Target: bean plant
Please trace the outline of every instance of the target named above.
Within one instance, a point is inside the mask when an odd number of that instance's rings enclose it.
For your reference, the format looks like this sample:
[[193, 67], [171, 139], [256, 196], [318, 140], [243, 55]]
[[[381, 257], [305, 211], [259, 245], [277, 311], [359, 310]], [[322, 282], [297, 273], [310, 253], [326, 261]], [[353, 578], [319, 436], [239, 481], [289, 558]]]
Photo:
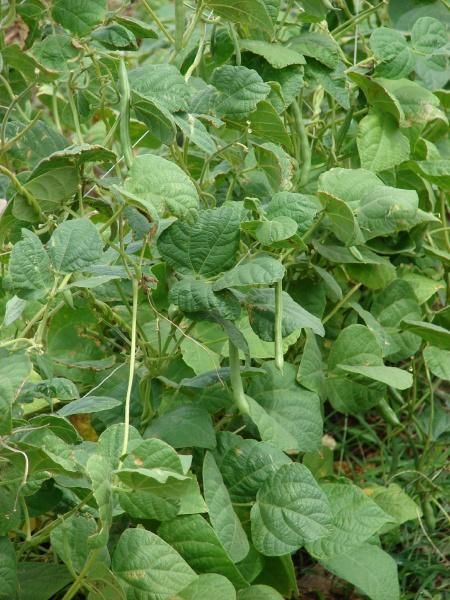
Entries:
[[9, 600], [277, 600], [295, 598], [445, 599], [448, 542], [445, 469], [449, 442], [450, 310], [448, 305], [450, 150], [448, 135], [450, 6], [447, 0], [69, 0], [3, 0], [0, 4], [0, 319], [0, 597]]

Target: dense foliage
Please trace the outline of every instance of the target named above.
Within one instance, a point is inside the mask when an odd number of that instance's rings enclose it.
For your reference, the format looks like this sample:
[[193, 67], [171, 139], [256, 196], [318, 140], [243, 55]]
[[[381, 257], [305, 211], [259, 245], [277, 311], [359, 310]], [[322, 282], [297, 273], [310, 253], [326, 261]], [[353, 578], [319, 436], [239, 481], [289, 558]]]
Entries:
[[450, 310], [448, 306], [450, 149], [448, 135], [450, 6], [446, 0], [196, 0], [123, 2], [102, 0], [11, 0], [0, 3], [0, 193], [1, 321], [0, 360], [0, 599], [88, 598], [92, 600], [279, 600], [300, 595], [305, 598], [444, 599], [448, 549], [445, 474], [449, 438]]

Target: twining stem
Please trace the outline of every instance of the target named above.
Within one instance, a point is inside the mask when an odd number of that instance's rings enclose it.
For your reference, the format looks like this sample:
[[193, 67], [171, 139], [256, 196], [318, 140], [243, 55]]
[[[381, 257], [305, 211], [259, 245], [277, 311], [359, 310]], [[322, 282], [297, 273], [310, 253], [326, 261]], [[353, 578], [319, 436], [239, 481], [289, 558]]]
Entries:
[[121, 55], [119, 66], [119, 80], [120, 102], [120, 137], [122, 149], [126, 166], [129, 170], [133, 162], [133, 154], [129, 131], [130, 103], [130, 89], [126, 67], [124, 57]]
[[308, 181], [311, 165], [311, 150], [300, 107], [297, 101], [294, 101], [291, 105], [295, 123], [296, 133], [298, 137], [299, 145], [299, 156], [297, 156], [297, 160], [302, 163], [298, 184], [301, 189]]
[[135, 368], [136, 342], [137, 318], [138, 294], [138, 281], [134, 276], [132, 286], [132, 315], [131, 338], [130, 360], [128, 384], [127, 388], [125, 404], [124, 429], [124, 434], [122, 450], [122, 456], [126, 453], [128, 448], [129, 434], [130, 415], [131, 395], [133, 383]]
[[147, 0], [142, 0], [142, 4], [150, 15], [161, 31], [170, 43], [174, 44], [175, 41], [172, 35], [168, 31], [164, 25], [160, 20], [151, 6]]
[[282, 327], [283, 313], [282, 280], [275, 283], [275, 364], [281, 373], [283, 372], [284, 362], [283, 348]]
[[236, 345], [229, 338], [229, 355], [230, 377], [234, 402], [236, 407], [241, 414], [249, 414], [249, 409], [248, 402], [244, 392], [240, 370], [241, 366], [239, 355], [239, 351]]
[[183, 41], [185, 22], [185, 11], [184, 0], [175, 0], [175, 49], [177, 53], [182, 49], [183, 45]]

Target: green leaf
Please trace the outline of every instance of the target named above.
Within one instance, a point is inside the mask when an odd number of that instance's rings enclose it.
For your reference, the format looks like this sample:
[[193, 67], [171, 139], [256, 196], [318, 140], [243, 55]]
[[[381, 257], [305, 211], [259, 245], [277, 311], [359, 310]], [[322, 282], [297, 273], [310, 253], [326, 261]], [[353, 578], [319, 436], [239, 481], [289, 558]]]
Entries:
[[269, 221], [264, 221], [260, 224], [258, 226], [255, 232], [256, 239], [264, 246], [270, 246], [277, 242], [291, 238], [297, 231], [297, 223], [289, 217], [285, 216], [278, 216]]
[[125, 27], [117, 23], [114, 23], [105, 27], [100, 27], [92, 33], [92, 38], [101, 44], [106, 48], [112, 50], [136, 50], [138, 47], [134, 34]]
[[282, 600], [282, 596], [273, 588], [266, 585], [253, 585], [248, 588], [238, 592], [237, 600]]
[[254, 70], [241, 66], [224, 65], [215, 69], [211, 79], [211, 83], [219, 92], [215, 100], [215, 108], [219, 117], [223, 116], [241, 119], [245, 117], [256, 109], [258, 103], [266, 98], [269, 94], [270, 90], [270, 86], [264, 82], [258, 73]]
[[269, 219], [274, 219], [275, 217], [286, 216], [292, 219], [297, 223], [298, 231], [302, 234], [306, 232], [308, 228], [312, 225], [316, 216], [321, 209], [321, 205], [315, 196], [285, 191], [276, 193], [272, 198], [266, 208], [266, 214]]
[[234, 320], [240, 317], [241, 310], [239, 302], [233, 294], [227, 290], [216, 292], [214, 293], [212, 283], [201, 280], [190, 279], [184, 278], [174, 284], [170, 290], [169, 297], [170, 302], [177, 305], [182, 311], [187, 313], [204, 312], [212, 312], [225, 319]]
[[244, 559], [250, 549], [246, 534], [233, 508], [229, 494], [213, 456], [210, 452], [206, 452], [203, 464], [203, 486], [205, 498], [208, 508], [209, 518], [218, 538], [234, 563]]
[[192, 405], [181, 405], [153, 419], [145, 431], [144, 438], [151, 438], [156, 437], [163, 440], [175, 448], [194, 447], [211, 448], [215, 447], [215, 437], [211, 419], [207, 411], [203, 407]]
[[263, 57], [271, 66], [277, 69], [282, 69], [290, 65], [299, 64], [305, 64], [305, 60], [302, 54], [286, 46], [284, 46], [278, 43], [271, 43], [260, 40], [240, 39], [239, 44], [241, 50], [250, 52]]
[[271, 186], [274, 191], [283, 190], [287, 190], [292, 188], [292, 180], [295, 168], [293, 159], [280, 147], [270, 142], [254, 146], [256, 160], [259, 166], [264, 172]]
[[5, 306], [5, 310], [3, 322], [3, 326], [7, 327], [20, 318], [26, 306], [26, 301], [22, 299], [17, 296], [14, 296], [8, 300]]
[[262, 0], [207, 0], [206, 6], [213, 10], [216, 15], [222, 17], [227, 20], [237, 24], [246, 25], [260, 29], [269, 33], [273, 33], [273, 24], [271, 16], [266, 3]]
[[321, 350], [318, 345], [315, 335], [310, 329], [305, 329], [306, 339], [297, 375], [298, 382], [304, 387], [318, 394], [323, 398], [325, 391], [325, 382], [324, 367]]
[[193, 225], [179, 221], [174, 223], [161, 234], [158, 240], [158, 248], [164, 260], [182, 274], [194, 274], [210, 277], [228, 269], [234, 265], [235, 257], [239, 247], [239, 215], [234, 207], [223, 206], [219, 208], [201, 211], [197, 220]]
[[315, 59], [331, 69], [336, 69], [340, 60], [340, 48], [338, 44], [331, 35], [320, 31], [306, 32], [289, 40], [290, 46], [301, 54]]
[[168, 110], [157, 102], [143, 97], [136, 92], [133, 92], [132, 99], [132, 104], [137, 118], [145, 124], [149, 129], [149, 134], [156, 139], [159, 143], [163, 143], [169, 145], [174, 142], [176, 134], [175, 120]]
[[112, 561], [112, 569], [123, 585], [127, 593], [127, 598], [144, 596], [150, 600], [160, 600], [177, 594], [198, 578], [196, 574], [172, 547], [155, 534], [143, 529], [127, 529], [121, 536], [115, 549]]
[[342, 200], [327, 192], [320, 190], [319, 196], [324, 206], [324, 211], [330, 222], [330, 228], [336, 237], [341, 241], [348, 246], [355, 246], [363, 243], [364, 239], [362, 233], [355, 217], [350, 207]]
[[66, 564], [71, 572], [79, 573], [83, 568], [89, 556], [90, 552], [88, 538], [96, 533], [96, 523], [93, 517], [83, 515], [78, 513], [65, 520], [52, 530], [50, 536], [52, 547], [61, 560]]
[[[97, 447], [97, 452], [108, 459], [113, 469], [117, 469], [122, 455], [122, 451], [125, 425], [123, 423], [119, 423], [110, 426], [102, 432], [98, 440]], [[130, 426], [129, 429], [129, 436], [128, 451], [131, 451], [143, 441], [139, 433], [135, 428]]]
[[348, 76], [353, 81], [362, 89], [369, 105], [382, 114], [391, 114], [401, 126], [406, 125], [405, 120], [405, 114], [401, 104], [394, 94], [383, 85], [383, 81], [389, 81], [380, 79], [373, 79], [355, 71], [349, 71]]
[[97, 229], [93, 223], [86, 219], [73, 219], [75, 220], [66, 221], [57, 227], [52, 236], [49, 243], [49, 254], [54, 267], [58, 271], [62, 273], [70, 273], [79, 271], [97, 261], [102, 256], [102, 241]]
[[316, 394], [306, 390], [296, 383], [296, 370], [293, 365], [285, 363], [282, 375], [277, 369], [274, 362], [264, 364], [265, 375], [256, 377], [252, 380], [248, 389], [248, 393], [251, 398], [250, 405], [250, 416], [257, 426], [263, 440], [283, 450], [306, 451], [313, 451], [320, 447], [323, 430], [320, 399]]
[[338, 337], [332, 346], [328, 360], [329, 375], [327, 381], [327, 388], [328, 398], [335, 409], [344, 412], [356, 413], [364, 411], [377, 404], [385, 392], [385, 385], [377, 382], [375, 383], [365, 378], [360, 381], [348, 377], [338, 366], [342, 364], [353, 366], [372, 366], [383, 367], [382, 351], [375, 335], [366, 327], [362, 325], [350, 325], [341, 331]]
[[314, 78], [317, 83], [323, 87], [325, 91], [333, 97], [340, 106], [346, 110], [350, 110], [350, 103], [348, 87], [348, 81], [345, 72], [345, 66], [340, 62], [337, 67], [332, 70], [318, 62], [310, 59], [306, 68], [306, 74], [310, 77]]
[[13, 286], [18, 296], [27, 299], [40, 299], [46, 296], [52, 287], [54, 282], [54, 278], [50, 266], [50, 260], [38, 236], [32, 232], [26, 229], [22, 229], [22, 241], [16, 243], [13, 248], [11, 253], [9, 265], [9, 271]]
[[361, 162], [361, 166], [366, 169], [376, 172], [387, 170], [401, 163], [409, 158], [410, 147], [408, 138], [402, 134], [394, 118], [388, 114], [382, 115], [377, 112], [370, 113], [360, 121], [357, 141], [359, 154]]
[[426, 341], [435, 346], [444, 350], [450, 350], [450, 331], [447, 329], [437, 325], [423, 321], [419, 321], [410, 319], [403, 319], [400, 324], [401, 328], [404, 330], [409, 331], [419, 336]]
[[[259, 337], [266, 341], [274, 341], [275, 337], [275, 290], [272, 288], [254, 288], [247, 295], [246, 300], [250, 323], [252, 328]], [[291, 298], [287, 292], [283, 292], [283, 305], [282, 336], [286, 337], [295, 331], [304, 328], [310, 328], [318, 335], [324, 336], [324, 329], [319, 319], [304, 309]]]
[[445, 350], [431, 346], [427, 346], [424, 350], [423, 355], [427, 365], [432, 374], [441, 379], [450, 381], [450, 350]]
[[[63, 166], [56, 168], [52, 168], [43, 172], [39, 164], [36, 170], [37, 176], [34, 171], [24, 186], [39, 202], [40, 208], [45, 212], [55, 212], [60, 210], [61, 206], [66, 200], [70, 200], [78, 190], [79, 182], [78, 170], [72, 165]], [[15, 198], [15, 213], [19, 210], [26, 210], [22, 202], [17, 205], [19, 198]]]
[[108, 410], [116, 407], [122, 405], [122, 401], [110, 397], [96, 396], [86, 396], [84, 397], [73, 401], [58, 410], [57, 414], [65, 417], [77, 414], [90, 414], [103, 411], [104, 410]]
[[139, 38], [149, 39], [157, 39], [158, 35], [152, 27], [147, 23], [143, 21], [136, 18], [124, 15], [118, 15], [114, 15], [114, 20], [128, 29], [133, 33]]
[[12, 407], [14, 400], [14, 395], [11, 383], [7, 380], [2, 380], [0, 383], [0, 435], [9, 435], [12, 430]]
[[282, 451], [271, 445], [264, 442], [259, 442], [253, 439], [244, 439], [234, 434], [227, 432], [220, 432], [217, 436], [217, 447], [213, 453], [222, 475], [232, 502], [237, 503], [246, 503], [254, 500], [258, 490], [267, 478], [284, 464], [290, 464], [290, 460]]
[[412, 386], [413, 382], [412, 374], [396, 367], [355, 365], [347, 365], [339, 364], [338, 368], [348, 372], [358, 374], [373, 380], [389, 385], [394, 388], [402, 390], [407, 389]]
[[401, 127], [410, 127], [415, 124], [425, 124], [436, 119], [440, 119], [443, 123], [448, 124], [447, 118], [440, 108], [440, 103], [438, 98], [428, 90], [416, 82], [406, 79], [391, 80], [379, 78], [378, 82], [396, 102], [401, 106], [404, 118], [400, 118], [399, 123]]
[[292, 151], [292, 144], [291, 139], [286, 129], [283, 121], [275, 109], [270, 102], [263, 100], [257, 104], [256, 110], [251, 113], [248, 118], [250, 125], [251, 133], [258, 138], [284, 146], [288, 151]]
[[177, 600], [205, 600], [205, 598], [214, 598], [214, 600], [236, 600], [236, 594], [235, 589], [230, 581], [222, 575], [212, 573], [210, 574], [203, 574], [201, 575], [185, 589], [178, 593]]
[[346, 554], [322, 562], [324, 567], [335, 575], [349, 582], [358, 588], [372, 600], [399, 600], [400, 596], [396, 562], [391, 557], [377, 546], [367, 543]]
[[125, 182], [125, 189], [135, 196], [138, 206], [148, 210], [151, 216], [155, 211], [162, 217], [170, 215], [185, 219], [190, 222], [196, 218], [199, 201], [197, 191], [193, 182], [179, 166], [161, 157], [149, 153], [135, 158]]
[[415, 59], [403, 34], [393, 29], [385, 27], [379, 27], [373, 31], [370, 40], [370, 46], [378, 63], [376, 69], [376, 74], [385, 77], [394, 79], [408, 76], [415, 66]]
[[187, 111], [191, 93], [183, 77], [179, 71], [175, 66], [168, 64], [147, 64], [128, 71], [128, 76], [131, 89], [150, 101], [156, 102], [158, 106], [163, 107], [170, 112], [181, 111]]
[[203, 517], [198, 514], [178, 517], [174, 520], [162, 523], [158, 530], [158, 534], [180, 554], [197, 573], [216, 573], [222, 575], [231, 581], [236, 589], [247, 587], [248, 584], [230, 558], [217, 537], [215, 532]]
[[90, 456], [86, 465], [86, 471], [92, 483], [92, 488], [98, 509], [100, 522], [100, 527], [98, 532], [89, 537], [88, 543], [90, 548], [100, 548], [108, 543], [109, 533], [112, 524], [113, 512], [113, 496], [112, 483], [113, 471], [108, 459], [100, 454], [97, 453]]
[[121, 469], [117, 473], [118, 477], [134, 490], [122, 492], [119, 497], [120, 505], [130, 515], [136, 518], [167, 520], [174, 518], [179, 512], [181, 504], [181, 496], [189, 484], [189, 479], [185, 474], [180, 458], [172, 447], [158, 439], [152, 438], [135, 445], [133, 450], [127, 455], [123, 461]]
[[188, 113], [179, 113], [174, 116], [175, 122], [189, 140], [201, 150], [209, 154], [214, 154], [217, 150], [217, 145], [205, 126], [200, 120], [193, 115]]
[[300, 5], [303, 10], [298, 16], [301, 21], [312, 22], [316, 22], [323, 21], [328, 13], [333, 7], [332, 3], [328, 0], [299, 0], [298, 4]]
[[232, 269], [224, 273], [213, 285], [213, 289], [216, 291], [231, 287], [236, 287], [252, 285], [269, 285], [281, 280], [284, 276], [285, 270], [282, 264], [277, 260], [268, 255], [263, 254], [242, 261]]
[[47, 600], [56, 594], [70, 583], [73, 580], [71, 575], [64, 565], [53, 563], [31, 562], [20, 562], [18, 565], [18, 575], [20, 582], [20, 600]]
[[18, 583], [17, 562], [14, 547], [11, 541], [6, 537], [0, 537], [0, 576], [2, 583], [0, 591], [0, 598], [11, 600], [17, 597]]
[[78, 57], [79, 52], [72, 43], [71, 37], [64, 34], [50, 34], [41, 41], [34, 43], [32, 47], [32, 53], [40, 63], [49, 69], [59, 71], [68, 71], [75, 66], [73, 61]]
[[412, 286], [406, 280], [394, 280], [391, 284], [383, 289], [375, 298], [371, 308], [371, 313], [384, 328], [387, 345], [384, 349], [384, 355], [393, 361], [406, 359], [416, 353], [420, 346], [420, 338], [407, 331], [403, 332], [400, 331], [400, 324], [403, 319], [407, 318], [417, 320], [421, 318], [421, 310]]
[[[380, 179], [370, 171], [363, 169], [355, 169], [351, 170], [335, 168], [321, 175], [319, 179], [319, 195], [327, 204], [333, 198], [333, 208], [336, 200], [345, 203], [353, 212], [362, 235], [366, 241], [379, 236], [389, 235], [397, 231], [408, 230], [415, 226], [418, 212], [418, 197], [416, 191], [395, 188], [384, 185]], [[352, 234], [354, 226], [350, 218], [350, 212], [341, 213], [342, 204], [339, 204], [339, 210], [334, 220], [336, 226], [343, 224], [335, 233], [339, 232], [340, 238], [349, 245], [355, 245], [354, 241], [358, 242], [358, 234]]]
[[411, 42], [414, 49], [416, 51], [423, 54], [430, 55], [442, 52], [445, 53], [445, 47], [449, 42], [447, 31], [444, 23], [435, 18], [430, 16], [426, 17], [421, 17], [415, 22], [411, 32]]
[[251, 526], [253, 543], [258, 551], [267, 556], [279, 556], [296, 551], [306, 543], [314, 541], [327, 535], [331, 524], [331, 515], [329, 503], [326, 497], [307, 468], [297, 462], [280, 467], [278, 471], [268, 477], [258, 492], [256, 502], [251, 511]]
[[55, 0], [52, 5], [52, 16], [54, 20], [66, 29], [79, 36], [86, 36], [98, 23], [104, 19], [107, 13], [107, 4], [106, 0]]
[[29, 356], [27, 353], [17, 352], [6, 354], [4, 349], [0, 355], [0, 381], [10, 381], [14, 396], [18, 393], [23, 384], [30, 374], [32, 370], [32, 364]]
[[[399, 485], [392, 483], [385, 487], [376, 485], [365, 488], [364, 492], [386, 513], [391, 516], [397, 526], [409, 520], [416, 520], [421, 513], [421, 509], [402, 489]], [[387, 525], [382, 529], [385, 531], [389, 525]]]
[[338, 484], [330, 483], [322, 486], [330, 504], [332, 515], [332, 523], [331, 530], [328, 535], [307, 545], [308, 552], [320, 560], [326, 560], [346, 554], [370, 538], [387, 523], [392, 520], [384, 511], [359, 488], [350, 484]]
[[450, 190], [450, 160], [444, 159], [435, 160], [415, 161], [406, 163], [404, 167], [412, 170], [429, 181], [447, 190]]

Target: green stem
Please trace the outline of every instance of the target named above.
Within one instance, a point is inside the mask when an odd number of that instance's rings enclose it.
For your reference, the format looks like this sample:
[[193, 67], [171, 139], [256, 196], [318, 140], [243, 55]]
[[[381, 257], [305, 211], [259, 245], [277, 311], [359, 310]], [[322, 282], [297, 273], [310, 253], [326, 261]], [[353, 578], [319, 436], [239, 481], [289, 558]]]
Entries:
[[198, 67], [202, 59], [205, 40], [205, 35], [206, 31], [205, 24], [202, 22], [201, 27], [200, 36], [198, 49], [195, 57], [193, 62], [188, 69], [185, 75], [185, 81], [187, 82], [196, 68]]
[[133, 162], [133, 154], [129, 130], [130, 110], [130, 90], [128, 77], [125, 62], [123, 57], [121, 55], [119, 69], [119, 88], [121, 101], [120, 102], [120, 137], [122, 149], [126, 166], [129, 170]]
[[235, 58], [236, 66], [240, 66], [241, 64], [241, 54], [238, 37], [235, 30], [234, 26], [230, 21], [229, 25], [229, 29], [233, 40], [235, 52]]
[[64, 514], [58, 517], [40, 530], [35, 536], [32, 536], [30, 540], [26, 540], [19, 548], [17, 553], [19, 558], [29, 549], [42, 543], [49, 537], [51, 531], [81, 509], [93, 496], [92, 490], [81, 502]]
[[70, 80], [67, 87], [67, 97], [69, 105], [71, 110], [72, 116], [74, 123], [77, 140], [79, 144], [84, 144], [84, 139], [81, 130], [79, 118], [73, 94], [72, 82]]
[[0, 165], [0, 173], [4, 174], [9, 178], [19, 194], [23, 196], [27, 202], [33, 209], [37, 214], [39, 220], [42, 220], [42, 212], [38, 202], [30, 192], [24, 187], [13, 173], [3, 165]]
[[0, 150], [2, 154], [6, 152], [24, 136], [36, 123], [40, 118], [42, 114], [42, 110], [39, 110], [31, 121], [13, 137], [9, 139], [6, 143], [2, 133], [2, 144]]
[[354, 26], [355, 26], [376, 11], [387, 4], [386, 0], [382, 0], [379, 4], [370, 7], [356, 15], [351, 19], [350, 19], [338, 26], [331, 32], [333, 36], [341, 35]]
[[184, 0], [175, 0], [175, 49], [177, 53], [182, 49], [183, 45], [183, 41], [185, 22], [185, 11]]
[[284, 361], [283, 347], [282, 328], [283, 313], [282, 280], [275, 283], [275, 364], [281, 373], [283, 373]]
[[90, 556], [84, 565], [78, 576], [67, 591], [61, 600], [71, 600], [84, 585], [84, 577], [88, 574], [90, 569], [95, 561], [100, 550], [96, 549], [91, 552]]
[[171, 44], [175, 44], [175, 41], [173, 37], [167, 30], [163, 23], [162, 23], [149, 3], [148, 0], [141, 0], [143, 5], [163, 34]]
[[229, 355], [230, 377], [234, 402], [236, 407], [241, 414], [249, 414], [249, 408], [247, 399], [244, 392], [240, 369], [241, 365], [239, 355], [239, 351], [235, 344], [229, 339]]
[[335, 306], [328, 314], [325, 318], [322, 319], [322, 324], [326, 324], [338, 311], [341, 307], [345, 305], [352, 295], [360, 288], [362, 284], [358, 283], [352, 288], [349, 291]]
[[446, 196], [444, 191], [440, 191], [440, 207], [441, 219], [443, 226], [444, 236], [446, 247], [448, 252], [450, 252], [450, 241], [448, 232], [447, 221], [447, 213]]
[[125, 404], [124, 429], [124, 435], [122, 449], [122, 456], [127, 453], [129, 437], [130, 411], [131, 399], [131, 395], [133, 383], [135, 367], [136, 347], [137, 314], [138, 298], [138, 282], [136, 278], [133, 278], [133, 292], [132, 317], [131, 338], [130, 361], [128, 384], [127, 388]]
[[291, 104], [297, 134], [299, 143], [299, 154], [296, 158], [300, 165], [300, 159], [302, 164], [298, 185], [301, 188], [308, 182], [311, 165], [311, 150], [300, 107], [297, 101], [295, 101]]

